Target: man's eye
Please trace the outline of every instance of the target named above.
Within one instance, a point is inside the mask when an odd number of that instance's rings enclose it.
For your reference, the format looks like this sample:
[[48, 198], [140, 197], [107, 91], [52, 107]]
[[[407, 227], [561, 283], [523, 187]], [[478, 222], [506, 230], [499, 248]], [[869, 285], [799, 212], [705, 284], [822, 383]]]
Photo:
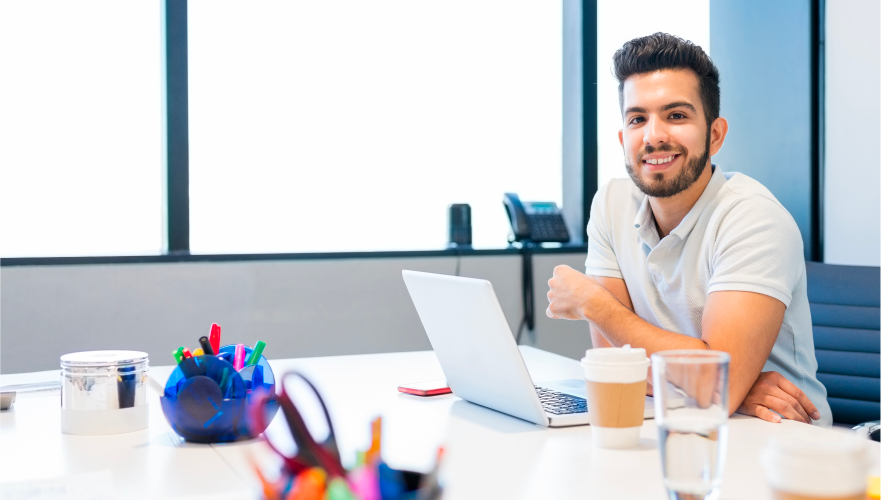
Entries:
[[669, 116], [673, 119], [679, 120], [677, 119], [684, 119], [685, 117], [686, 116], [681, 113], [674, 113]]
[[640, 122], [645, 121], [644, 117], [642, 117], [638, 116], [631, 119], [630, 123], [633, 124], [642, 123]]

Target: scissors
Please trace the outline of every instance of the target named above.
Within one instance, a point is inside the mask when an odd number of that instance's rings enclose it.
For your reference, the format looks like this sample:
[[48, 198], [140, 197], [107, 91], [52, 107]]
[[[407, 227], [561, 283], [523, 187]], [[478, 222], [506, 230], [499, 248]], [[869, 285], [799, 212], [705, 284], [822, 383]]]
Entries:
[[[264, 439], [271, 449], [282, 458], [285, 468], [290, 475], [294, 476], [311, 467], [319, 467], [325, 470], [330, 478], [335, 477], [345, 477], [346, 471], [342, 465], [333, 427], [326, 404], [311, 381], [298, 372], [292, 371], [282, 376], [279, 382], [281, 389], [280, 393], [277, 397], [287, 425], [297, 447], [297, 453], [293, 456], [287, 456], [269, 439], [264, 434]], [[321, 443], [317, 442], [308, 429], [300, 412], [286, 391], [284, 382], [291, 377], [298, 377], [311, 389], [321, 406], [329, 430], [328, 437]], [[263, 429], [267, 427], [266, 416], [262, 410], [264, 403], [274, 396], [268, 393], [258, 394], [254, 399], [255, 403], [251, 407], [251, 420], [255, 429]]]

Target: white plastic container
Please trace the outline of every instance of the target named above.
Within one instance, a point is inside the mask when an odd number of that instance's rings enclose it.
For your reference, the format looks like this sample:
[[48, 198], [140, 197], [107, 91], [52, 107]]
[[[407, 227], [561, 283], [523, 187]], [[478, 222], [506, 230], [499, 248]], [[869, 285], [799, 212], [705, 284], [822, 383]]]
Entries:
[[145, 429], [148, 425], [149, 415], [146, 394], [146, 377], [148, 369], [148, 357], [146, 353], [137, 351], [90, 351], [67, 354], [61, 357], [61, 425], [63, 434], [98, 435], [125, 433]]
[[846, 431], [826, 430], [810, 432], [806, 429], [791, 429], [771, 438], [760, 457], [767, 481], [776, 494], [775, 498], [850, 499], [865, 499], [870, 463], [868, 452], [869, 441], [857, 437], [854, 433]]
[[587, 350], [585, 357], [581, 360], [588, 394], [588, 413], [591, 421], [593, 445], [602, 448], [625, 449], [638, 447], [640, 429], [643, 423], [647, 376], [647, 372], [650, 365], [645, 349], [635, 348], [626, 345], [620, 348], [600, 348]]

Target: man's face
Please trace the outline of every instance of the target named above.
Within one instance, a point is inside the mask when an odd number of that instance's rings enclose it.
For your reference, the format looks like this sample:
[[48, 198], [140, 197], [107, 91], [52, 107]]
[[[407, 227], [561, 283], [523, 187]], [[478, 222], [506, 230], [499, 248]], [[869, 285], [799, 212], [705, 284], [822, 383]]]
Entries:
[[711, 153], [710, 142], [710, 130], [707, 124], [699, 92], [699, 83], [695, 74], [688, 70], [664, 70], [656, 72], [634, 75], [625, 80], [623, 88], [623, 128], [619, 133], [619, 139], [623, 147], [627, 171], [639, 189], [650, 196], [658, 198], [671, 197], [689, 188], [700, 176], [707, 164]]

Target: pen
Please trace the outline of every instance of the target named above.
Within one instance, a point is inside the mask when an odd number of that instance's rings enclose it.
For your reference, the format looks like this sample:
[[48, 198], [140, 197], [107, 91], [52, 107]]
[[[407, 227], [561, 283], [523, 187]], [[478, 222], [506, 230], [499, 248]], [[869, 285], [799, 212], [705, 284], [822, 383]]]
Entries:
[[203, 351], [207, 355], [215, 355], [216, 353], [213, 347], [207, 336], [203, 336], [199, 338], [199, 342]]
[[117, 377], [117, 385], [118, 405], [120, 409], [134, 407], [135, 403], [136, 387], [136, 374], [134, 374], [135, 366], [125, 366], [116, 368], [120, 374]]
[[179, 367], [186, 378], [190, 378], [197, 374], [196, 370], [198, 369], [198, 366], [194, 366], [194, 359], [189, 349], [185, 347], [182, 347], [177, 350], [181, 355], [182, 359], [180, 363], [179, 362]]
[[381, 441], [382, 421], [381, 417], [376, 417], [371, 424], [371, 446], [366, 452], [366, 459], [368, 463], [372, 463], [380, 458], [381, 450]]
[[249, 461], [255, 474], [257, 475], [262, 485], [264, 498], [277, 498], [275, 489], [271, 483], [265, 478], [256, 462], [252, 461], [254, 459], [249, 457]]
[[246, 363], [246, 366], [256, 365], [260, 360], [263, 351], [266, 345], [264, 341], [258, 340], [254, 347], [252, 352]]
[[420, 480], [418, 499], [421, 500], [436, 500], [442, 497], [442, 491], [438, 481], [439, 471], [444, 454], [444, 448], [442, 447], [438, 449], [436, 464], [429, 474], [423, 477], [421, 482]]
[[198, 348], [194, 351], [193, 352], [193, 356], [203, 356], [204, 354], [204, 353], [203, 349], [199, 348]]
[[220, 348], [221, 328], [218, 324], [214, 323], [211, 326], [209, 337], [213, 352], [216, 354], [220, 352]]
[[230, 391], [231, 385], [229, 382], [229, 367], [224, 367], [222, 372], [221, 379], [219, 386], [224, 395], [224, 400], [230, 397]]
[[243, 344], [237, 344], [235, 348], [235, 353], [234, 357], [233, 366], [237, 371], [241, 370], [244, 366], [245, 356], [245, 350]]
[[183, 360], [183, 355], [182, 350], [183, 352], [183, 347], [181, 347], [176, 350], [173, 353], [175, 359], [178, 364]]

